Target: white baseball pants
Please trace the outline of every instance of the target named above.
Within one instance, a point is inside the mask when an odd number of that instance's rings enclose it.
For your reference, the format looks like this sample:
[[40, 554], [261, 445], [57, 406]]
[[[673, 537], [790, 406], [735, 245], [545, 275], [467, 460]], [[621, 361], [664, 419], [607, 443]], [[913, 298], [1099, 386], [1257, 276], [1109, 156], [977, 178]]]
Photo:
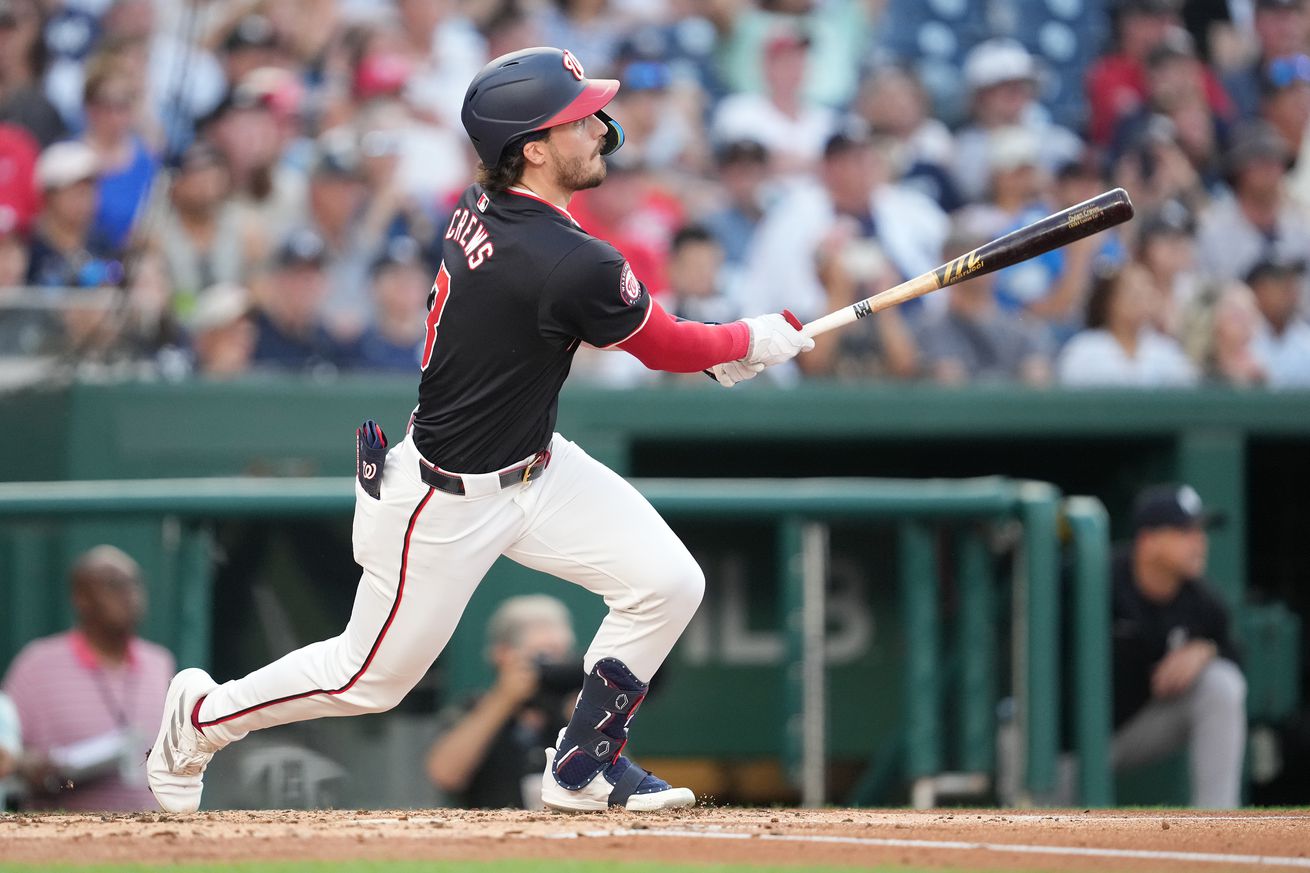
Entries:
[[349, 622], [342, 635], [301, 648], [243, 678], [220, 685], [202, 703], [197, 718], [207, 737], [221, 745], [240, 738], [249, 731], [312, 718], [382, 711], [393, 708], [422, 677], [448, 641], [472, 593], [499, 555], [580, 585], [603, 597], [609, 609], [584, 658], [586, 672], [603, 656], [621, 659], [642, 682], [651, 679], [694, 614], [703, 595], [704, 577], [691, 555], [650, 504], [625, 480], [556, 433], [549, 465], [536, 481], [501, 489], [496, 474], [464, 475], [467, 495], [457, 497], [429, 487], [419, 476], [419, 454], [409, 435], [387, 454], [380, 501], [369, 497], [357, 483], [353, 535], [355, 559], [364, 568]]

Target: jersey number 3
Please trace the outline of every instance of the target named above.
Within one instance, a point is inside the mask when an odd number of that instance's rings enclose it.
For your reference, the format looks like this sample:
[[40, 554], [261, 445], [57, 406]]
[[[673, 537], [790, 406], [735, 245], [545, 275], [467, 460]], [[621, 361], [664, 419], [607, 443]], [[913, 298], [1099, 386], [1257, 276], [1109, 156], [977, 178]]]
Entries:
[[443, 262], [440, 266], [439, 270], [430, 293], [432, 300], [426, 319], [426, 333], [421, 363], [421, 369], [426, 370], [432, 358], [437, 334], [437, 329], [449, 296], [450, 286], [450, 277]]

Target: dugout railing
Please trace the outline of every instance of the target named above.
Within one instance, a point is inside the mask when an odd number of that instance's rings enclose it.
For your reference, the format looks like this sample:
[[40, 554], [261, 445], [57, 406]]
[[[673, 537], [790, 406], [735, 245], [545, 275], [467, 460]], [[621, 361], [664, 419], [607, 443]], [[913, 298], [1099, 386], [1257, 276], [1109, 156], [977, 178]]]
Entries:
[[[1075, 692], [1068, 715], [1081, 761], [1079, 803], [1099, 807], [1113, 802], [1113, 783], [1108, 768], [1109, 717], [1108, 524], [1104, 508], [1094, 498], [1065, 499], [1049, 484], [1000, 478], [961, 480], [813, 479], [690, 480], [638, 479], [633, 482], [669, 519], [700, 523], [725, 519], [763, 520], [776, 529], [777, 594], [785, 641], [784, 706], [779, 747], [805, 803], [815, 805], [834, 800], [870, 801], [874, 784], [890, 772], [908, 781], [915, 805], [931, 805], [942, 793], [961, 789], [986, 797], [995, 775], [998, 702], [1011, 698], [1021, 755], [1017, 763], [1021, 801], [1049, 796], [1054, 787], [1061, 737], [1061, 676], [1062, 554], [1070, 559]], [[0, 532], [7, 536], [0, 564], [9, 583], [1, 587], [7, 647], [49, 630], [53, 563], [32, 535], [42, 523], [158, 519], [174, 548], [166, 566], [162, 608], [170, 615], [171, 645], [183, 663], [205, 664], [210, 640], [209, 614], [213, 595], [209, 524], [220, 519], [350, 515], [355, 495], [349, 478], [234, 478], [16, 483], [0, 484]], [[893, 528], [903, 643], [900, 699], [886, 703], [901, 708], [898, 735], [880, 749], [869, 748], [870, 767], [850, 798], [831, 798], [824, 780], [829, 736], [825, 626], [829, 528], [835, 524]], [[943, 616], [944, 585], [949, 580], [954, 604], [950, 622]]]

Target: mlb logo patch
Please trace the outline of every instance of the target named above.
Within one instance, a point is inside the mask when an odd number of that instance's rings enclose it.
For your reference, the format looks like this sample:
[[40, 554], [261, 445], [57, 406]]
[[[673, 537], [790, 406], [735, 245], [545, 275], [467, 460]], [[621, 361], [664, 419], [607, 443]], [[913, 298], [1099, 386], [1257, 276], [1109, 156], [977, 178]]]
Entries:
[[635, 304], [641, 296], [641, 286], [629, 264], [625, 261], [621, 270], [620, 291], [621, 297], [626, 304], [631, 305]]
[[488, 195], [486, 193], [482, 193], [479, 197], [476, 205], [479, 212], [485, 213], [490, 203]]

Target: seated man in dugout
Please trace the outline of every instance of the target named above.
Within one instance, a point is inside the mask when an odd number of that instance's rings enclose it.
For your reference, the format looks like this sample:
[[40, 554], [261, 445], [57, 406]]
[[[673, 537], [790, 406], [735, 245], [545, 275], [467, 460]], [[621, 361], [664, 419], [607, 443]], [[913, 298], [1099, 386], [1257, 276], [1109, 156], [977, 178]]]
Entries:
[[1164, 758], [1185, 747], [1188, 751], [1191, 805], [1201, 808], [1234, 808], [1241, 805], [1242, 773], [1246, 738], [1245, 681], [1230, 634], [1228, 609], [1202, 578], [1207, 564], [1208, 529], [1223, 519], [1205, 510], [1197, 492], [1188, 485], [1159, 485], [1144, 490], [1136, 501], [1133, 520], [1134, 539], [1115, 554], [1112, 565], [1114, 705], [1113, 767], [1118, 770], [1136, 767]]

